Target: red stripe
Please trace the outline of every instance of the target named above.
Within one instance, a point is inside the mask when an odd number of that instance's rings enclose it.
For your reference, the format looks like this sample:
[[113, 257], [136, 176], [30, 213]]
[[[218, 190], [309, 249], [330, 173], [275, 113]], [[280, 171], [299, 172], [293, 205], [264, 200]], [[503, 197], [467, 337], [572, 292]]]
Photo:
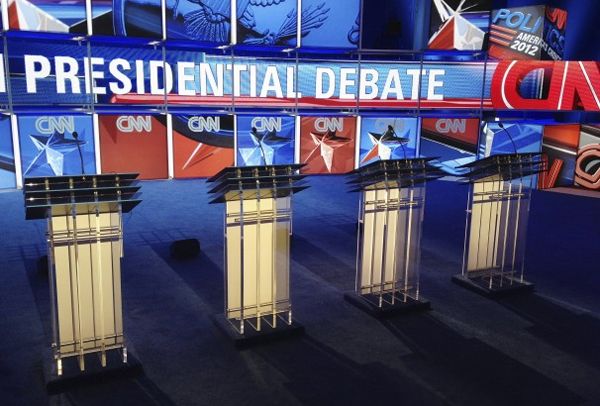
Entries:
[[560, 171], [562, 168], [563, 164], [563, 160], [559, 159], [555, 159], [550, 168], [548, 172], [548, 176], [546, 182], [546, 186], [549, 187], [555, 187]]
[[[168, 95], [168, 104], [183, 105], [224, 106], [230, 107], [233, 99], [229, 96], [224, 97], [206, 96], [190, 96]], [[479, 98], [456, 98], [443, 100], [420, 100], [420, 108], [438, 108], [471, 109], [480, 108], [482, 104]], [[234, 105], [241, 107], [284, 107], [296, 105], [296, 99], [237, 97]], [[336, 99], [319, 99], [312, 97], [304, 97], [298, 100], [298, 107], [347, 108], [356, 108], [357, 104], [356, 100]], [[113, 96], [111, 102], [115, 104], [143, 104], [147, 105], [162, 104], [164, 100], [163, 96], [146, 94], [142, 95], [133, 94]], [[419, 106], [419, 100], [386, 100], [376, 99], [361, 101], [361, 107], [370, 108], [415, 108]], [[483, 101], [483, 108], [492, 108], [492, 103], [489, 98]]]
[[491, 30], [491, 35], [506, 39], [510, 41], [514, 38], [514, 35], [510, 35], [506, 34], [493, 30]]
[[492, 42], [506, 47], [510, 46], [510, 42], [508, 42], [498, 39], [494, 37], [490, 37], [490, 42]]
[[510, 34], [517, 34], [517, 31], [512, 29], [494, 24], [492, 24], [491, 27], [491, 29], [500, 30], [498, 31], [503, 31]]

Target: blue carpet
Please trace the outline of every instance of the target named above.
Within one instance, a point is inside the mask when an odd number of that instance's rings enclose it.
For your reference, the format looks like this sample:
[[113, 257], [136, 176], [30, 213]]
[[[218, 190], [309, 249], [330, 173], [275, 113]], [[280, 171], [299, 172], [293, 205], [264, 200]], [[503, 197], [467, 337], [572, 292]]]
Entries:
[[[294, 197], [294, 234], [292, 244], [292, 295], [294, 315], [308, 330], [305, 337], [239, 352], [226, 341], [209, 317], [223, 311], [223, 206], [210, 204], [204, 180], [143, 182], [143, 203], [125, 218], [125, 257], [123, 261], [123, 289], [127, 344], [144, 366], [145, 375], [136, 379], [100, 383], [49, 397], [43, 387], [42, 362], [50, 343], [48, 278], [36, 272], [36, 260], [45, 253], [45, 221], [24, 221], [21, 192], [0, 192], [0, 404], [133, 405], [159, 404], [206, 405], [378, 404], [386, 401], [392, 404], [543, 405], [600, 404], [600, 277], [597, 255], [600, 238], [600, 199], [536, 192], [531, 207], [526, 277], [537, 285], [537, 294], [493, 302], [450, 283], [450, 277], [461, 269], [467, 187], [450, 182], [436, 181], [428, 188], [422, 259], [422, 292], [432, 303], [433, 311], [379, 322], [343, 301], [342, 293], [353, 288], [355, 267], [357, 195], [348, 193], [343, 177], [309, 177], [310, 188]], [[199, 259], [176, 263], [169, 256], [169, 243], [182, 238], [199, 238], [203, 247]]]

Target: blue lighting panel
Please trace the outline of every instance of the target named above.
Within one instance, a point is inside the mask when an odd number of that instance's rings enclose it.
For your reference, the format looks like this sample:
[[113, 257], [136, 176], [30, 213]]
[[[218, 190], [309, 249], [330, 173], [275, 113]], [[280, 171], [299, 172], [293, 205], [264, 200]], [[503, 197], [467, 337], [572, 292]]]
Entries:
[[94, 35], [138, 37], [158, 38], [162, 38], [161, 0], [92, 0], [92, 29]]
[[166, 22], [167, 38], [180, 39], [190, 39], [209, 43], [222, 44], [229, 44], [231, 41], [231, 0], [166, 0]]
[[297, 45], [298, 19], [297, 14], [297, 0], [237, 0], [237, 44], [258, 45], [294, 47]]
[[357, 48], [359, 44], [360, 30], [360, 0], [302, 0], [302, 14], [301, 18], [302, 30], [302, 35], [301, 46], [306, 47]]

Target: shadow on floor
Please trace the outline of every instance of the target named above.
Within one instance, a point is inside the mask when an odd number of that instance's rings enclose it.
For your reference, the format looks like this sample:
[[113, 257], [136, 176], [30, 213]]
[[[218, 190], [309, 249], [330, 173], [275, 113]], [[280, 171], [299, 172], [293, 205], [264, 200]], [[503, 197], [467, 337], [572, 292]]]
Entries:
[[284, 376], [286, 390], [302, 404], [313, 405], [346, 405], [395, 404], [443, 405], [447, 403], [426, 388], [419, 385], [418, 381], [409, 376], [404, 376], [396, 370], [392, 370], [378, 363], [366, 364], [359, 364], [312, 338], [307, 337], [275, 343], [265, 347], [259, 347], [252, 350]]
[[405, 343], [414, 353], [404, 358], [414, 374], [427, 382], [439, 393], [443, 393], [450, 402], [463, 405], [521, 405], [527, 404], [554, 405], [570, 405], [581, 402], [581, 398], [563, 386], [479, 340], [474, 338], [466, 338], [428, 314], [407, 315], [382, 322], [391, 332]]
[[100, 382], [90, 385], [79, 387], [59, 395], [54, 395], [50, 404], [64, 404], [64, 400], [75, 406], [79, 405], [94, 406], [116, 406], [121, 405], [125, 406], [144, 405], [163, 405], [168, 406], [176, 404], [168, 397], [151, 381], [147, 377], [143, 375], [137, 378], [113, 380], [108, 382]]
[[600, 320], [587, 313], [576, 313], [556, 303], [536, 294], [517, 295], [500, 299], [497, 302], [534, 324], [526, 329], [538, 338], [596, 368], [600, 367]]
[[[343, 261], [326, 250], [314, 244], [307, 239], [295, 233], [291, 240], [291, 260], [300, 264], [305, 268], [337, 287], [345, 287], [345, 291], [353, 286], [354, 278], [348, 275], [354, 275], [354, 257], [348, 257], [348, 262]], [[343, 242], [335, 245], [338, 253], [346, 253], [355, 251], [356, 241], [351, 241], [352, 249], [338, 246]]]
[[182, 278], [189, 287], [211, 307], [212, 313], [223, 313], [224, 296], [223, 287], [224, 280], [223, 273], [219, 265], [212, 261], [204, 252], [205, 248], [203, 246], [197, 258], [185, 260], [176, 260], [170, 257], [170, 246], [171, 242], [150, 243], [151, 247], [177, 275]]

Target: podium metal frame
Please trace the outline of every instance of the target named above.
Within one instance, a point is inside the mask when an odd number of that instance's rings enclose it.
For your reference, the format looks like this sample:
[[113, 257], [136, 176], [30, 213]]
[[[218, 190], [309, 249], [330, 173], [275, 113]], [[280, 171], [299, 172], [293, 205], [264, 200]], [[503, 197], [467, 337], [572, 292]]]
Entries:
[[360, 192], [358, 225], [355, 292], [344, 295], [347, 300], [374, 315], [429, 308], [431, 304], [420, 295], [420, 251], [421, 233], [426, 193], [426, 182], [443, 176], [438, 169], [429, 164], [430, 158], [416, 158], [412, 159], [387, 160], [377, 161], [352, 172], [350, 183], [356, 187], [352, 190]]
[[471, 163], [462, 167], [470, 169], [465, 179], [470, 185], [466, 214], [465, 234], [462, 273], [453, 277], [453, 281], [486, 296], [497, 296], [517, 291], [532, 291], [534, 285], [524, 280], [526, 235], [532, 189], [535, 187], [535, 175], [544, 170], [544, 161], [539, 153], [528, 153], [526, 154], [498, 154]]
[[131, 210], [141, 201], [136, 198], [139, 187], [136, 180], [138, 174], [111, 174], [107, 175], [84, 175], [26, 178], [24, 184], [26, 219], [46, 219], [47, 225], [48, 266], [50, 291], [53, 357], [56, 363], [56, 375], [60, 377], [63, 373], [63, 359], [77, 357], [80, 372], [85, 371], [85, 354], [99, 353], [101, 367], [107, 367], [107, 351], [122, 350], [122, 361], [127, 364], [127, 350], [123, 333], [120, 263], [123, 253], [123, 233], [122, 214]]
[[225, 251], [224, 256], [225, 270], [224, 274], [225, 296], [224, 316], [237, 335], [242, 336], [266, 334], [279, 330], [288, 328], [293, 325], [292, 308], [290, 293], [290, 244], [292, 211], [291, 202], [293, 195], [308, 187], [300, 182], [305, 176], [299, 174], [300, 165], [273, 165], [269, 166], [235, 167], [227, 168], [209, 180], [217, 185], [209, 191], [217, 196], [210, 203], [225, 203], [224, 226]]

